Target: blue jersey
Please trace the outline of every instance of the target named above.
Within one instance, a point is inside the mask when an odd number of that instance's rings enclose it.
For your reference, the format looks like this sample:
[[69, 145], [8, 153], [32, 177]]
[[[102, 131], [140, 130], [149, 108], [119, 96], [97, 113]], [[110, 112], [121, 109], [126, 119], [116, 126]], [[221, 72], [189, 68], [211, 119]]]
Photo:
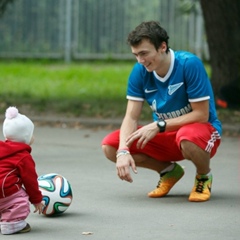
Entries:
[[190, 103], [202, 101], [209, 100], [209, 118], [208, 120], [218, 132], [221, 136], [222, 132], [221, 124], [217, 117], [214, 98], [211, 84], [201, 60], [195, 55], [191, 53], [183, 51], [179, 51], [173, 52], [170, 48], [171, 60], [170, 69], [164, 78], [159, 77], [156, 72], [148, 72], [143, 65], [136, 63], [129, 77], [127, 93], [127, 99], [131, 100], [140, 101], [146, 100], [153, 112], [153, 120], [155, 121], [160, 118], [165, 119], [174, 118], [188, 113], [192, 111]]

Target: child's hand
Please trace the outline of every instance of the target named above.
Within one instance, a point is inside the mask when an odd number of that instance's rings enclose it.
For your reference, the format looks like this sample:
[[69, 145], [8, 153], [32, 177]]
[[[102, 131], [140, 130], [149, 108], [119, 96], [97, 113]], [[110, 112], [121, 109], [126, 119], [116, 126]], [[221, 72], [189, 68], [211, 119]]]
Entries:
[[42, 202], [38, 204], [34, 204], [35, 209], [34, 213], [38, 212], [40, 215], [42, 213], [45, 206], [43, 202]]

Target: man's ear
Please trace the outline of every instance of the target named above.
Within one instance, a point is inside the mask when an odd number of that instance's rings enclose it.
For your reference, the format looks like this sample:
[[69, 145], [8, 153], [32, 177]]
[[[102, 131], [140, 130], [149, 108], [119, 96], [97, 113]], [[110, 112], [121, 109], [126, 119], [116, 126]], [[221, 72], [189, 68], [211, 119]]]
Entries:
[[167, 46], [166, 42], [162, 42], [158, 49], [158, 51], [162, 52], [166, 52], [167, 50]]

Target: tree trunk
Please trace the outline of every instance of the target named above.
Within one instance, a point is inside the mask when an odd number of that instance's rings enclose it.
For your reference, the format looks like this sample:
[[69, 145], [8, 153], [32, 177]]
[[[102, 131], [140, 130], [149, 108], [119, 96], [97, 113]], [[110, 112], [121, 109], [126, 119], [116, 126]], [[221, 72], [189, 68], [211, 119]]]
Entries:
[[240, 0], [200, 0], [201, 5], [204, 19], [209, 48], [210, 58], [210, 63], [212, 68], [212, 72], [211, 79], [214, 91], [216, 95], [218, 95], [220, 88], [225, 85], [234, 80], [238, 79], [238, 83], [240, 83]]

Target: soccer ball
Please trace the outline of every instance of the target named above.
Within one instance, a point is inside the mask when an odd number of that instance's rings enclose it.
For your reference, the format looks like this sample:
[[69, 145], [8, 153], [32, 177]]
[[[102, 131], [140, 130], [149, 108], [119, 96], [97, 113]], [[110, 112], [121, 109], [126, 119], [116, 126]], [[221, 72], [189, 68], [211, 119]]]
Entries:
[[44, 215], [49, 216], [57, 215], [61, 214], [67, 210], [71, 203], [73, 198], [71, 186], [67, 179], [61, 175], [56, 173], [48, 173], [50, 174], [43, 175], [38, 177], [38, 180], [39, 188], [42, 193], [43, 197], [43, 201], [45, 205], [43, 212]]

